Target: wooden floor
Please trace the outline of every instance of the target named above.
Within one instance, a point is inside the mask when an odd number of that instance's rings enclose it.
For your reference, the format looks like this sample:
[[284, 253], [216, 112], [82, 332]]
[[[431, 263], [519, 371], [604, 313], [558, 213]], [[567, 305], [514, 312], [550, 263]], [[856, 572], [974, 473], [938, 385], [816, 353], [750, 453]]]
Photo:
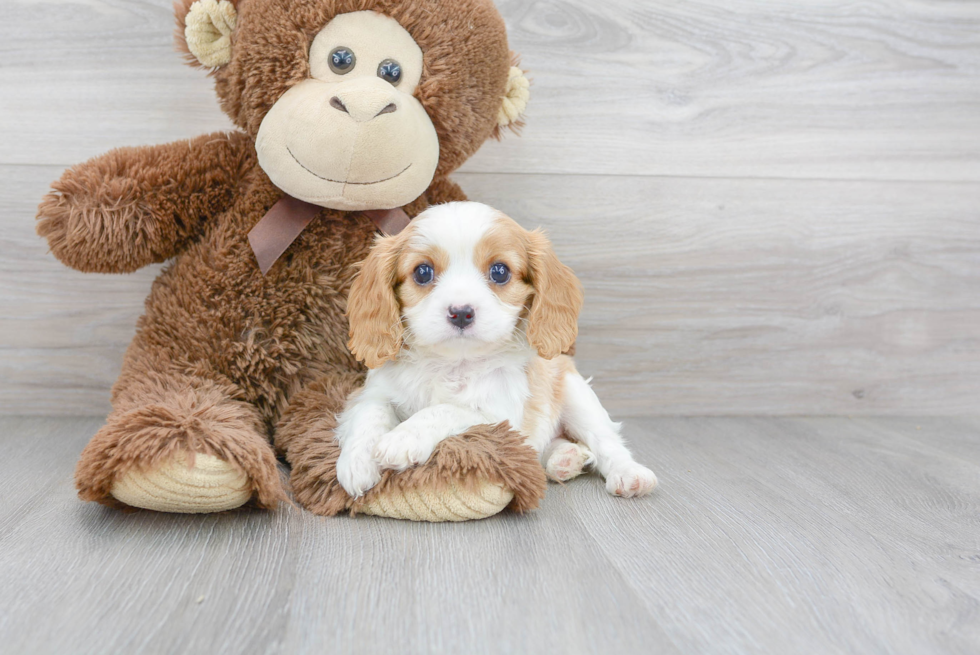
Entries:
[[670, 418], [627, 421], [639, 459], [655, 468], [662, 485], [654, 497], [631, 501], [609, 497], [594, 476], [550, 487], [542, 508], [526, 516], [508, 515], [461, 525], [416, 524], [369, 517], [322, 519], [292, 508], [201, 516], [124, 513], [77, 501], [70, 481], [76, 453], [101, 423], [95, 419], [0, 419], [5, 451], [0, 470], [0, 653], [318, 653], [740, 653], [783, 655], [793, 653], [977, 654], [980, 643], [980, 419]]

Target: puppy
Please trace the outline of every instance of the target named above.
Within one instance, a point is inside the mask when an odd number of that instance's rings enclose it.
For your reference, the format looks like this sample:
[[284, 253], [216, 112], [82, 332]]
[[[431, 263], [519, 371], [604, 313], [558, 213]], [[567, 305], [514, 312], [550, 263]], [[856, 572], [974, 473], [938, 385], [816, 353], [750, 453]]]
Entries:
[[401, 470], [426, 461], [439, 441], [479, 424], [494, 424], [508, 420], [540, 455], [550, 478], [561, 481], [571, 479], [592, 463], [605, 478], [607, 491], [618, 496], [640, 496], [651, 492], [658, 482], [653, 472], [633, 460], [620, 435], [620, 424], [612, 421], [586, 380], [577, 372], [570, 357], [562, 354], [574, 345], [583, 291], [573, 272], [559, 261], [542, 232], [529, 232], [498, 211], [476, 202], [458, 202], [435, 206], [420, 214], [400, 235], [381, 238], [372, 249], [349, 293], [350, 351], [370, 368], [363, 388], [353, 395], [338, 420], [336, 435], [342, 450], [336, 467], [340, 484], [356, 498], [377, 484], [383, 469]]

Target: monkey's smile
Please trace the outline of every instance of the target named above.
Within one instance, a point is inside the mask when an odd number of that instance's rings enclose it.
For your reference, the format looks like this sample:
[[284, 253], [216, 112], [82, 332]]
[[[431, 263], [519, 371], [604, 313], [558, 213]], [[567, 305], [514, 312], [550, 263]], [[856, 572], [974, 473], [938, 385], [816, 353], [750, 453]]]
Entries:
[[345, 180], [337, 180], [324, 177], [311, 170], [300, 161], [292, 152], [288, 145], [286, 147], [287, 151], [298, 165], [311, 174], [318, 178], [329, 182], [354, 185], [372, 185], [388, 181], [398, 177], [406, 171], [413, 165], [410, 162], [406, 167], [396, 174], [386, 178], [370, 182], [353, 182]]

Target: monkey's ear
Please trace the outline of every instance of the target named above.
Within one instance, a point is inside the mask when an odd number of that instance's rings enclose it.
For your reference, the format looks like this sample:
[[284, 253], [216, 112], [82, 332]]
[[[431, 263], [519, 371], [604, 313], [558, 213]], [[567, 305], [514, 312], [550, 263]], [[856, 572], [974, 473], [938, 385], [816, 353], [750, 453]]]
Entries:
[[231, 60], [231, 35], [235, 27], [237, 19], [236, 0], [180, 0], [175, 5], [177, 24], [176, 40], [178, 48], [186, 53], [188, 61], [193, 65], [198, 65], [208, 68], [217, 68], [226, 64]]
[[[516, 133], [523, 124], [522, 117], [526, 108], [530, 93], [529, 89], [530, 83], [523, 70], [516, 65], [512, 65], [509, 69], [505, 92], [497, 118], [497, 125], [494, 131], [494, 136], [499, 139], [504, 128], [509, 128]], [[512, 52], [512, 59], [517, 63], [517, 55]]]

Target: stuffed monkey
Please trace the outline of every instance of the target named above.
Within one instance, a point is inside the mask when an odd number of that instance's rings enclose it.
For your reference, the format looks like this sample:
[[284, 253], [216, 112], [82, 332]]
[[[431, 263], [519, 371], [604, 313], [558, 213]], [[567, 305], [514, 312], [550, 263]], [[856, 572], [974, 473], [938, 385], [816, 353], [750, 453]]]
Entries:
[[445, 442], [426, 465], [386, 477], [371, 493], [354, 501], [335, 481], [334, 418], [365, 373], [347, 350], [346, 298], [354, 272], [379, 230], [394, 232], [429, 205], [466, 198], [448, 176], [487, 140], [518, 124], [528, 97], [528, 83], [508, 48], [503, 21], [490, 0], [184, 0], [177, 4], [178, 42], [191, 64], [211, 70], [220, 105], [239, 129], [162, 145], [118, 149], [67, 170], [39, 206], [37, 229], [60, 261], [83, 272], [126, 273], [155, 262], [168, 262], [153, 285], [112, 394], [112, 413], [82, 453], [75, 475], [80, 498], [109, 505], [178, 512], [217, 512], [250, 503], [269, 509], [287, 496], [277, 468], [277, 452], [291, 464], [291, 485], [298, 501], [312, 512], [329, 515], [346, 510], [425, 520], [457, 520], [491, 515], [508, 505], [520, 511], [535, 506], [544, 490], [544, 474], [535, 454], [508, 425], [481, 426]]

